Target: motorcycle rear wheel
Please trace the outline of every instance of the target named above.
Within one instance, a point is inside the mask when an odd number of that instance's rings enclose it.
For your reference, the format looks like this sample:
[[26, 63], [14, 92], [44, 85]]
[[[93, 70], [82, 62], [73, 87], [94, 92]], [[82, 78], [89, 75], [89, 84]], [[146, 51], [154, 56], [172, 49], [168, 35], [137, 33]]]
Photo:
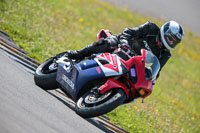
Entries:
[[[61, 53], [55, 56], [48, 59], [44, 62], [37, 68], [35, 72], [34, 77], [35, 84], [45, 90], [52, 90], [58, 88], [57, 81], [56, 83], [57, 70], [56, 63], [54, 63], [54, 60], [58, 58], [63, 56], [66, 53], [64, 52], [62, 53]], [[54, 66], [55, 64], [55, 68]]]
[[87, 118], [99, 116], [107, 113], [116, 108], [124, 102], [126, 98], [126, 95], [122, 89], [118, 89], [116, 88], [112, 90], [105, 93], [101, 96], [102, 98], [101, 100], [97, 100], [94, 102], [88, 102], [89, 101], [91, 100], [92, 101], [92, 98], [89, 100], [89, 96], [92, 96], [92, 92], [87, 92], [82, 96], [79, 99], [76, 104], [76, 105], [75, 109], [76, 113], [85, 118]]

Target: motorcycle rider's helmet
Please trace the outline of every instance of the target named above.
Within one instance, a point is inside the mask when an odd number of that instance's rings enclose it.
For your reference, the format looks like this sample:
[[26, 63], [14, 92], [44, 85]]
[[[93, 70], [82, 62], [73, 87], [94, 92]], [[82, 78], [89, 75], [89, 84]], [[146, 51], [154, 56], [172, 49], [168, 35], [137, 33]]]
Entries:
[[180, 43], [184, 35], [184, 32], [182, 27], [176, 22], [172, 20], [172, 21], [167, 22], [161, 27], [160, 32], [161, 36], [161, 40], [164, 45], [168, 50], [172, 50], [178, 43]]

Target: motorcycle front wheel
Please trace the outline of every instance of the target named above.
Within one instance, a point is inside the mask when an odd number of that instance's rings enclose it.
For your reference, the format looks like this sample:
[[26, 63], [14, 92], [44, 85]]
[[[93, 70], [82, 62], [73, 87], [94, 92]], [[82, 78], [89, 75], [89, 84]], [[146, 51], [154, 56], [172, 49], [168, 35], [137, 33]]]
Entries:
[[61, 57], [66, 53], [64, 52], [62, 53], [61, 53], [57, 55], [46, 60], [46, 61], [39, 65], [39, 66], [36, 70], [34, 76], [34, 78], [35, 84], [45, 90], [50, 90], [58, 88], [57, 81], [56, 83], [57, 69], [57, 63], [54, 61]]
[[85, 118], [87, 118], [99, 116], [107, 113], [111, 111], [116, 108], [124, 102], [126, 98], [126, 95], [122, 89], [116, 89], [118, 88], [114, 89], [113, 89], [107, 92], [106, 92], [100, 96], [97, 96], [90, 91], [85, 93], [84, 95], [80, 97], [76, 104], [76, 109], [75, 107], [76, 113]]

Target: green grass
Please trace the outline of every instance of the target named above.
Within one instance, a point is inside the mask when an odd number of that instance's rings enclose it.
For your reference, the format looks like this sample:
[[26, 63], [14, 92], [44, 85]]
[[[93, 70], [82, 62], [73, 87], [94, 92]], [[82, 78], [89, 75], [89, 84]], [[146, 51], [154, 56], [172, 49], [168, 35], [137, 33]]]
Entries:
[[[70, 49], [79, 49], [95, 41], [97, 32], [101, 29], [110, 29], [114, 34], [118, 34], [120, 32], [126, 27], [132, 27], [137, 26], [149, 20], [155, 22], [160, 26], [163, 22], [151, 18], [147, 18], [135, 13], [131, 13], [124, 9], [118, 9], [108, 4], [102, 2], [91, 0], [48, 0], [44, 1], [36, 0], [0, 0], [0, 29], [5, 31], [16, 41], [19, 46], [23, 48], [29, 53], [28, 55], [42, 62], [43, 61], [53, 55]], [[107, 114], [114, 123], [118, 124], [125, 129], [131, 132], [183, 132], [194, 133], [200, 132], [200, 81], [200, 37], [195, 36], [193, 33], [185, 31], [185, 36], [183, 41], [176, 49], [172, 51], [172, 57], [163, 69], [152, 94], [146, 99], [144, 104], [141, 103], [141, 99], [139, 99], [134, 103], [118, 107], [117, 109]]]

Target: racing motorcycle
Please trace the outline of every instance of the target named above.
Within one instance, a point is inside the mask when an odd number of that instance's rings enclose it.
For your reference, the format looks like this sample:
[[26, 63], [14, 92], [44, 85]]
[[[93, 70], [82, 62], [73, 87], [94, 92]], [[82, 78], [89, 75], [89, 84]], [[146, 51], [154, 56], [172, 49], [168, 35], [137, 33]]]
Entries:
[[[120, 105], [129, 103], [140, 97], [144, 99], [151, 94], [154, 83], [155, 78], [158, 73], [160, 68], [160, 64], [156, 56], [150, 51], [142, 49], [140, 55], [133, 54], [128, 54], [121, 48], [119, 48], [112, 53], [103, 53], [95, 54], [81, 61], [72, 60], [68, 59], [65, 53], [61, 53], [55, 56], [48, 59], [38, 67], [35, 73], [34, 78], [36, 84], [40, 87], [45, 90], [60, 88], [76, 103], [75, 109], [76, 113], [85, 118], [94, 117], [107, 113], [111, 111]], [[97, 39], [104, 38], [108, 37], [111, 33], [107, 30], [103, 30], [97, 35]]]

